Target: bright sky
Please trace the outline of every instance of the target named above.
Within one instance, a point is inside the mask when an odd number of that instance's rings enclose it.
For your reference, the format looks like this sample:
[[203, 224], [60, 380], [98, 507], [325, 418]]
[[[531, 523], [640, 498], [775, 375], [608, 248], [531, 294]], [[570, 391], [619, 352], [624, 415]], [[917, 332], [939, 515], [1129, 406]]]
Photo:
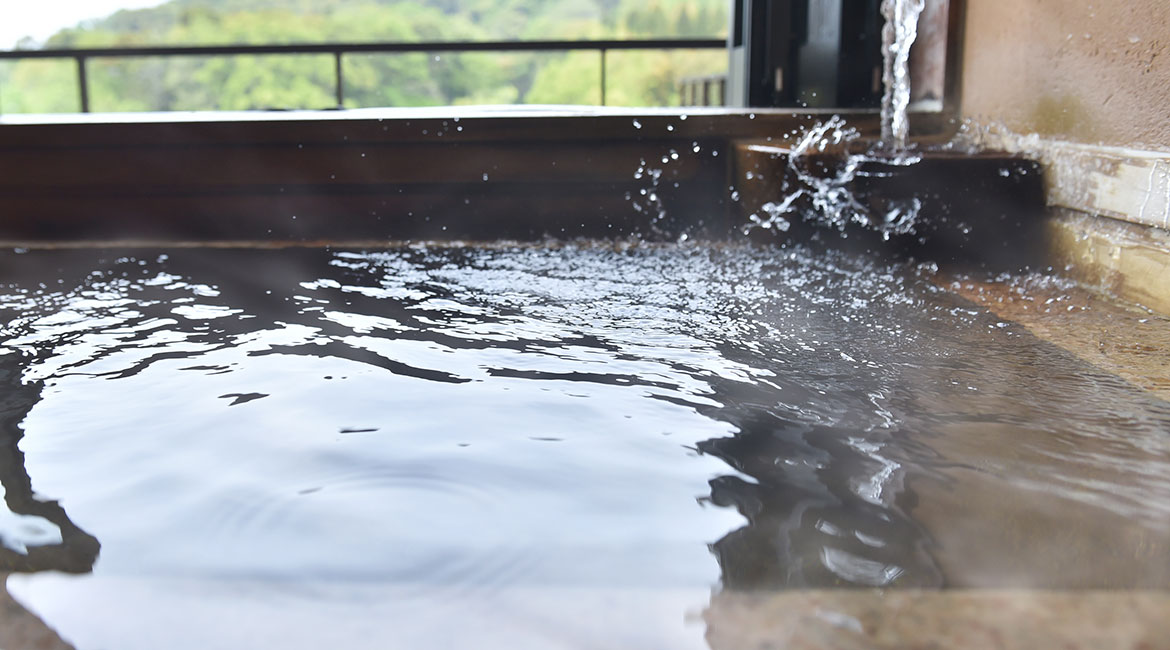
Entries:
[[74, 26], [80, 21], [108, 16], [120, 9], [144, 8], [161, 4], [165, 0], [0, 0], [0, 49], [11, 49], [22, 38], [28, 35], [41, 42], [61, 28]]

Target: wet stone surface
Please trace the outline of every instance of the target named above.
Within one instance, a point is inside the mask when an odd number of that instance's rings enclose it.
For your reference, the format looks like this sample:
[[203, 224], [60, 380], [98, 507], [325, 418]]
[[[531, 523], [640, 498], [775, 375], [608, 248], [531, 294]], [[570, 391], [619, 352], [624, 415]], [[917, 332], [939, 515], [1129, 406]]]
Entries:
[[77, 648], [309, 646], [528, 647], [705, 647], [710, 640], [702, 614], [742, 594], [784, 594], [796, 589], [1166, 589], [1170, 584], [1170, 405], [950, 291], [916, 269], [792, 247], [579, 245], [567, 246], [418, 246], [372, 251], [289, 250], [37, 251], [0, 254], [1, 477], [9, 510], [0, 521], [0, 560], [13, 600]]
[[996, 277], [965, 276], [940, 278], [942, 286], [1001, 316], [1024, 326], [1040, 337], [1058, 344], [1093, 365], [1115, 374], [1165, 400], [1170, 399], [1170, 317], [1137, 305], [1126, 304], [1068, 281], [1041, 275], [1019, 275]]

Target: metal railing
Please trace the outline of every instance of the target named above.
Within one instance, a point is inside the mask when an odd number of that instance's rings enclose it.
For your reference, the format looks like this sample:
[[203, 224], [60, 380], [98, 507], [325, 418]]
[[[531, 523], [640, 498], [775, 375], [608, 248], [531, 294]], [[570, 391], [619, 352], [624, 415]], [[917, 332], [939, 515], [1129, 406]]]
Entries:
[[606, 58], [609, 51], [620, 50], [725, 49], [726, 41], [722, 39], [644, 39], [640, 40], [604, 40], [570, 41], [565, 40], [456, 42], [452, 41], [373, 43], [342, 43], [204, 46], [164, 46], [22, 50], [0, 51], [0, 60], [43, 59], [73, 59], [76, 63], [81, 112], [91, 112], [86, 61], [99, 58], [125, 58], [203, 56], [331, 54], [334, 59], [335, 91], [338, 108], [344, 106], [343, 54], [426, 53], [596, 51], [600, 56], [600, 105], [606, 105]]
[[680, 101], [683, 106], [725, 106], [726, 100], [727, 74], [722, 74], [704, 76], [686, 77], [679, 81], [679, 87]]

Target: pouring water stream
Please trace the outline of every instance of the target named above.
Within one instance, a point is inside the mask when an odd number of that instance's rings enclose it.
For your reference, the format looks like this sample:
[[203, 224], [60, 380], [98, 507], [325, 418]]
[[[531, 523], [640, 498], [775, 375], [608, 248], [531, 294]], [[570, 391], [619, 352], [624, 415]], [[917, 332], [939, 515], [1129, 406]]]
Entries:
[[908, 122], [907, 113], [910, 97], [910, 80], [908, 66], [910, 50], [917, 37], [918, 19], [925, 6], [925, 0], [882, 0], [881, 12], [886, 21], [883, 31], [883, 77], [884, 91], [881, 114], [882, 132], [882, 143], [896, 154], [905, 151], [908, 145]]

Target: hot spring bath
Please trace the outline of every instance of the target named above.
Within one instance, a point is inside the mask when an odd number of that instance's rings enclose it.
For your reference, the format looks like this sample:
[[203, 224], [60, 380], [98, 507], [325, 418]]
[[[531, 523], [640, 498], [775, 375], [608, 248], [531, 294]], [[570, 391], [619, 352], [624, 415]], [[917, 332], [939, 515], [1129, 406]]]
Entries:
[[[7, 503], [2, 536], [12, 598], [79, 649], [249, 647], [721, 647], [705, 626], [727, 595], [866, 588], [1096, 590], [1170, 586], [1170, 405], [949, 291], [932, 269], [792, 246], [786, 249], [735, 244], [667, 245], [582, 243], [573, 245], [405, 246], [381, 250], [44, 250], [4, 252], [0, 291], [3, 467]], [[1007, 283], [1022, 295], [1064, 292], [1052, 277], [1018, 276]], [[848, 633], [859, 621], [827, 610], [822, 620]]]

